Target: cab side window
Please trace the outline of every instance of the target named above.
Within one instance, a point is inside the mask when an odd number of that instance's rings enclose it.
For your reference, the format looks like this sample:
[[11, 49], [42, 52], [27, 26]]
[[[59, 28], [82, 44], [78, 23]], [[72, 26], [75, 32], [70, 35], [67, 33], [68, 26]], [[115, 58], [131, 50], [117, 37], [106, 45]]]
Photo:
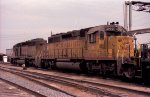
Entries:
[[100, 33], [100, 40], [103, 40], [104, 38], [104, 32], [102, 30]]
[[96, 33], [99, 31], [95, 31], [95, 32], [88, 35], [89, 44], [90, 43], [96, 43]]

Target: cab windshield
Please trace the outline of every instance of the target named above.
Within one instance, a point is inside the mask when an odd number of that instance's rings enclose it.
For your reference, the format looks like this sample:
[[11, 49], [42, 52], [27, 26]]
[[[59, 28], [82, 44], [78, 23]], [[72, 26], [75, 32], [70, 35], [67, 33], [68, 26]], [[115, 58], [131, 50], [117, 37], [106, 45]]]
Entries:
[[106, 36], [126, 36], [126, 34], [125, 33], [112, 31], [107, 31], [106, 34]]

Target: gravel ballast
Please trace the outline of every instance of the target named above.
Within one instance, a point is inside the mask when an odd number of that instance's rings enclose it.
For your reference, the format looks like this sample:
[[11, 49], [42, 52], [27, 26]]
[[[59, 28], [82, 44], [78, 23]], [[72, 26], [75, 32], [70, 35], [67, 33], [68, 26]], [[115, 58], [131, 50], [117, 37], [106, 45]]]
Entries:
[[0, 72], [0, 78], [1, 78], [8, 81], [13, 83], [16, 84], [17, 84], [26, 88], [30, 90], [35, 91], [45, 96], [50, 97], [73, 97], [71, 95], [64, 93], [63, 92], [54, 90], [43, 86], [35, 83], [26, 79], [10, 73], [9, 72], [1, 71]]

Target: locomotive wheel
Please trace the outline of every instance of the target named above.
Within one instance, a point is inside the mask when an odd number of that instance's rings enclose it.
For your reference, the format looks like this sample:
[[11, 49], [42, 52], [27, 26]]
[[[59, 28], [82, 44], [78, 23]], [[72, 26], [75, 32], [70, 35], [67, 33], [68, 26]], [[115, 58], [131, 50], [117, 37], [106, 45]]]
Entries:
[[47, 69], [47, 67], [46, 62], [43, 62], [42, 67], [43, 69]]
[[25, 63], [26, 67], [29, 67], [29, 60], [27, 59], [25, 59]]
[[56, 66], [56, 62], [55, 61], [51, 61], [50, 64], [50, 68], [53, 70], [57, 68]]
[[43, 68], [45, 68], [45, 64], [42, 59], [41, 64], [41, 68], [45, 69]]
[[[92, 73], [92, 63], [88, 62], [86, 64], [88, 73]], [[83, 68], [83, 67], [82, 66], [82, 68]], [[84, 68], [85, 68], [85, 67], [84, 66]]]
[[111, 65], [110, 75], [117, 76], [117, 64], [113, 63]]
[[44, 65], [45, 69], [49, 68], [50, 67], [48, 62], [46, 62], [48, 61], [44, 62]]
[[88, 73], [88, 70], [87, 63], [83, 61], [83, 62], [80, 63], [80, 68], [83, 73]]
[[126, 71], [124, 72], [124, 76], [127, 78], [131, 79], [134, 78], [135, 74], [135, 70], [134, 67], [128, 67]]
[[101, 67], [100, 74], [104, 76], [105, 74], [106, 76], [106, 64], [101, 64]]

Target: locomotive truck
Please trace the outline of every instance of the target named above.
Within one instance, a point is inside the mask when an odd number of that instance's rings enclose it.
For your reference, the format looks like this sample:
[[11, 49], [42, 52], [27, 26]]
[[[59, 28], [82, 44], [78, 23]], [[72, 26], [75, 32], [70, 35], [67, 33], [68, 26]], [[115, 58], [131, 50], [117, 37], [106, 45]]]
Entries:
[[[24, 42], [19, 43], [14, 46], [13, 49], [14, 55], [11, 59], [12, 64], [26, 64], [26, 66], [32, 66], [44, 68], [49, 68], [54, 69], [58, 68], [69, 69], [79, 70], [85, 72], [98, 72], [99, 74], [106, 75], [125, 76], [129, 78], [132, 78], [136, 76], [137, 71], [144, 69], [139, 67], [141, 67], [138, 63], [140, 59], [134, 56], [134, 39], [133, 37], [128, 35], [127, 31], [121, 26], [116, 23], [110, 23], [112, 24], [103, 25], [76, 30], [70, 31], [69, 32], [56, 34], [49, 37], [48, 38], [48, 43], [46, 43], [46, 40], [42, 39], [35, 39]], [[139, 66], [138, 70], [137, 67], [137, 66]]]

